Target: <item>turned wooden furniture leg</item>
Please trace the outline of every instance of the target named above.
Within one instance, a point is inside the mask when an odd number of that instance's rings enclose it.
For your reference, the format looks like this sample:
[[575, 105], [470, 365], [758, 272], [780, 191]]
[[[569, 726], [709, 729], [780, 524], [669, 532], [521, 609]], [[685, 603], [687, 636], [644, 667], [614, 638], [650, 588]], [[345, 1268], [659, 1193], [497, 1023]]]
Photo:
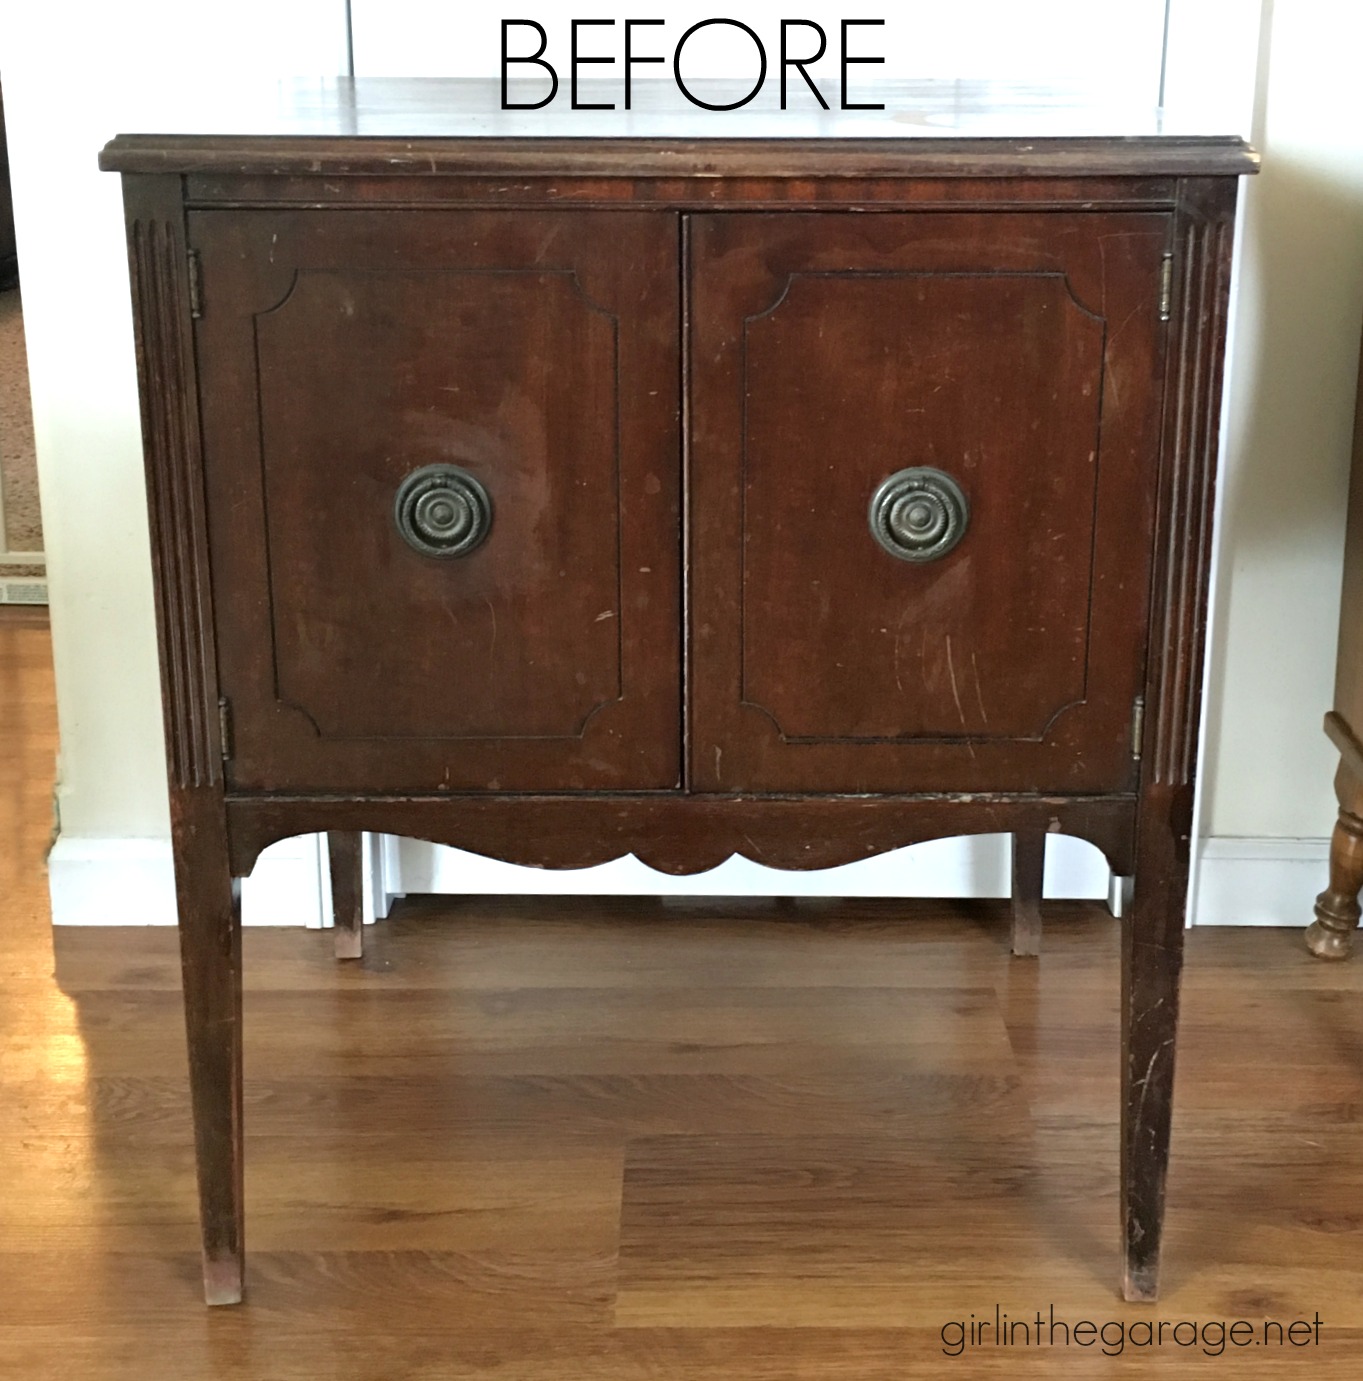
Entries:
[[191, 792], [171, 801], [183, 978], [202, 1235], [205, 1300], [210, 1305], [235, 1304], [242, 1299], [244, 1255], [240, 887], [229, 870], [221, 797], [214, 801], [210, 792]]
[[1124, 1296], [1130, 1302], [1156, 1299], [1169, 1153], [1181, 969], [1183, 958], [1192, 798], [1192, 786], [1155, 787], [1141, 809], [1133, 906], [1122, 918], [1122, 1061], [1121, 1198], [1124, 1248]]
[[1329, 886], [1318, 897], [1315, 904], [1315, 919], [1306, 932], [1307, 947], [1317, 956], [1329, 959], [1344, 959], [1352, 952], [1355, 931], [1360, 919], [1359, 893], [1363, 886], [1363, 784], [1342, 761], [1334, 780], [1340, 810], [1332, 839], [1329, 869]]
[[1016, 956], [1038, 956], [1041, 948], [1042, 924], [1041, 912], [1045, 853], [1045, 834], [1037, 832], [1019, 832], [1012, 835], [1012, 953]]
[[335, 954], [338, 959], [355, 959], [363, 957], [363, 926], [361, 833], [356, 831], [330, 831], [327, 836], [335, 932]]

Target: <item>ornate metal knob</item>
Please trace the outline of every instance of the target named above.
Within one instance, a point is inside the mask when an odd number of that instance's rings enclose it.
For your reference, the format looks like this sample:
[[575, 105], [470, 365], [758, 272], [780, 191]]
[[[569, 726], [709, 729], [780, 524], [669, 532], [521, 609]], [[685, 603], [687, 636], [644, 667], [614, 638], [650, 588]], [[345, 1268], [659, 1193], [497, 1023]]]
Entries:
[[492, 523], [492, 504], [486, 490], [472, 474], [455, 465], [437, 464], [420, 468], [408, 475], [399, 486], [394, 503], [394, 521], [401, 536], [415, 551], [428, 556], [446, 558], [467, 555], [486, 539]]
[[969, 503], [957, 482], [944, 472], [931, 467], [915, 467], [901, 470], [884, 480], [873, 495], [869, 509], [869, 526], [877, 542], [894, 557], [911, 562], [927, 562], [939, 559], [953, 549], [965, 534], [969, 521]]

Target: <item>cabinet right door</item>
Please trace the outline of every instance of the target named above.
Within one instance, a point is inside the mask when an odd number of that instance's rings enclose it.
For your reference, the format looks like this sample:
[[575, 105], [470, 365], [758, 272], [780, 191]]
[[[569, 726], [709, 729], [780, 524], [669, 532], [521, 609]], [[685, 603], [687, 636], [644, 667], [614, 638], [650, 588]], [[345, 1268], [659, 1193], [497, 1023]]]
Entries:
[[1122, 792], [1135, 786], [1133, 736], [1144, 670], [1165, 349], [1160, 282], [1170, 222], [1160, 212], [972, 212], [704, 214], [692, 218], [689, 237], [689, 780], [693, 790], [725, 792]]

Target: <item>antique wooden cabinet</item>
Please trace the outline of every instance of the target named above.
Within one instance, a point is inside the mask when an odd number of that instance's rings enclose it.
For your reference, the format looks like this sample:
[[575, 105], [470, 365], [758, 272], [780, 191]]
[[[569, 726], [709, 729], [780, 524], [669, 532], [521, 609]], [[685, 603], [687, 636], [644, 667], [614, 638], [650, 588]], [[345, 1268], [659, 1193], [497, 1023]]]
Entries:
[[[1122, 1207], [1127, 1297], [1154, 1296], [1167, 1164], [1223, 336], [1237, 178], [1255, 162], [1238, 138], [1060, 133], [1053, 113], [1015, 112], [1012, 134], [959, 135], [929, 122], [942, 93], [891, 87], [880, 121], [825, 119], [813, 137], [781, 137], [781, 114], [700, 117], [713, 139], [668, 136], [668, 114], [513, 120], [475, 84], [341, 84], [309, 97], [274, 136], [120, 135], [102, 165], [123, 173], [143, 401], [208, 1300], [239, 1300], [243, 1267], [240, 975], [237, 882], [268, 843], [305, 830], [395, 832], [540, 866], [582, 866], [630, 853], [670, 875], [708, 869], [735, 852], [781, 868], [813, 868], [944, 835], [1012, 831], [1033, 913], [1045, 832], [1091, 840], [1136, 888], [1124, 925]], [[339, 850], [337, 877], [353, 880], [353, 852]]]

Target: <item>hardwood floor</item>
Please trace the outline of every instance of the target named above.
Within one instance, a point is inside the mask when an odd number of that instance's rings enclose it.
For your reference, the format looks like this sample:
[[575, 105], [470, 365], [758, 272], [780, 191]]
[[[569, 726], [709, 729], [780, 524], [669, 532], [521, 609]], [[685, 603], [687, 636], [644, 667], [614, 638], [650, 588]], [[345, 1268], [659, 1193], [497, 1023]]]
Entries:
[[[1096, 906], [1051, 904], [1041, 959], [1011, 960], [1007, 905], [412, 899], [367, 935], [364, 960], [337, 965], [327, 935], [299, 930], [247, 932], [248, 1304], [210, 1312], [201, 1303], [175, 935], [167, 929], [50, 930], [43, 872], [55, 743], [47, 632], [39, 621], [2, 617], [0, 639], [0, 1377], [336, 1379], [876, 1381], [923, 1376], [1115, 1377], [1156, 1367], [1173, 1376], [1363, 1376], [1363, 964], [1318, 965], [1293, 931], [1199, 931], [1190, 936], [1162, 1299], [1157, 1306], [1123, 1306], [1117, 1294], [1117, 926]], [[993, 1320], [996, 1303], [1014, 1322], [1051, 1309], [1066, 1322], [1322, 1320], [1318, 1344], [1196, 1345], [1077, 1346], [979, 1345], [949, 1357], [950, 1321]]]

